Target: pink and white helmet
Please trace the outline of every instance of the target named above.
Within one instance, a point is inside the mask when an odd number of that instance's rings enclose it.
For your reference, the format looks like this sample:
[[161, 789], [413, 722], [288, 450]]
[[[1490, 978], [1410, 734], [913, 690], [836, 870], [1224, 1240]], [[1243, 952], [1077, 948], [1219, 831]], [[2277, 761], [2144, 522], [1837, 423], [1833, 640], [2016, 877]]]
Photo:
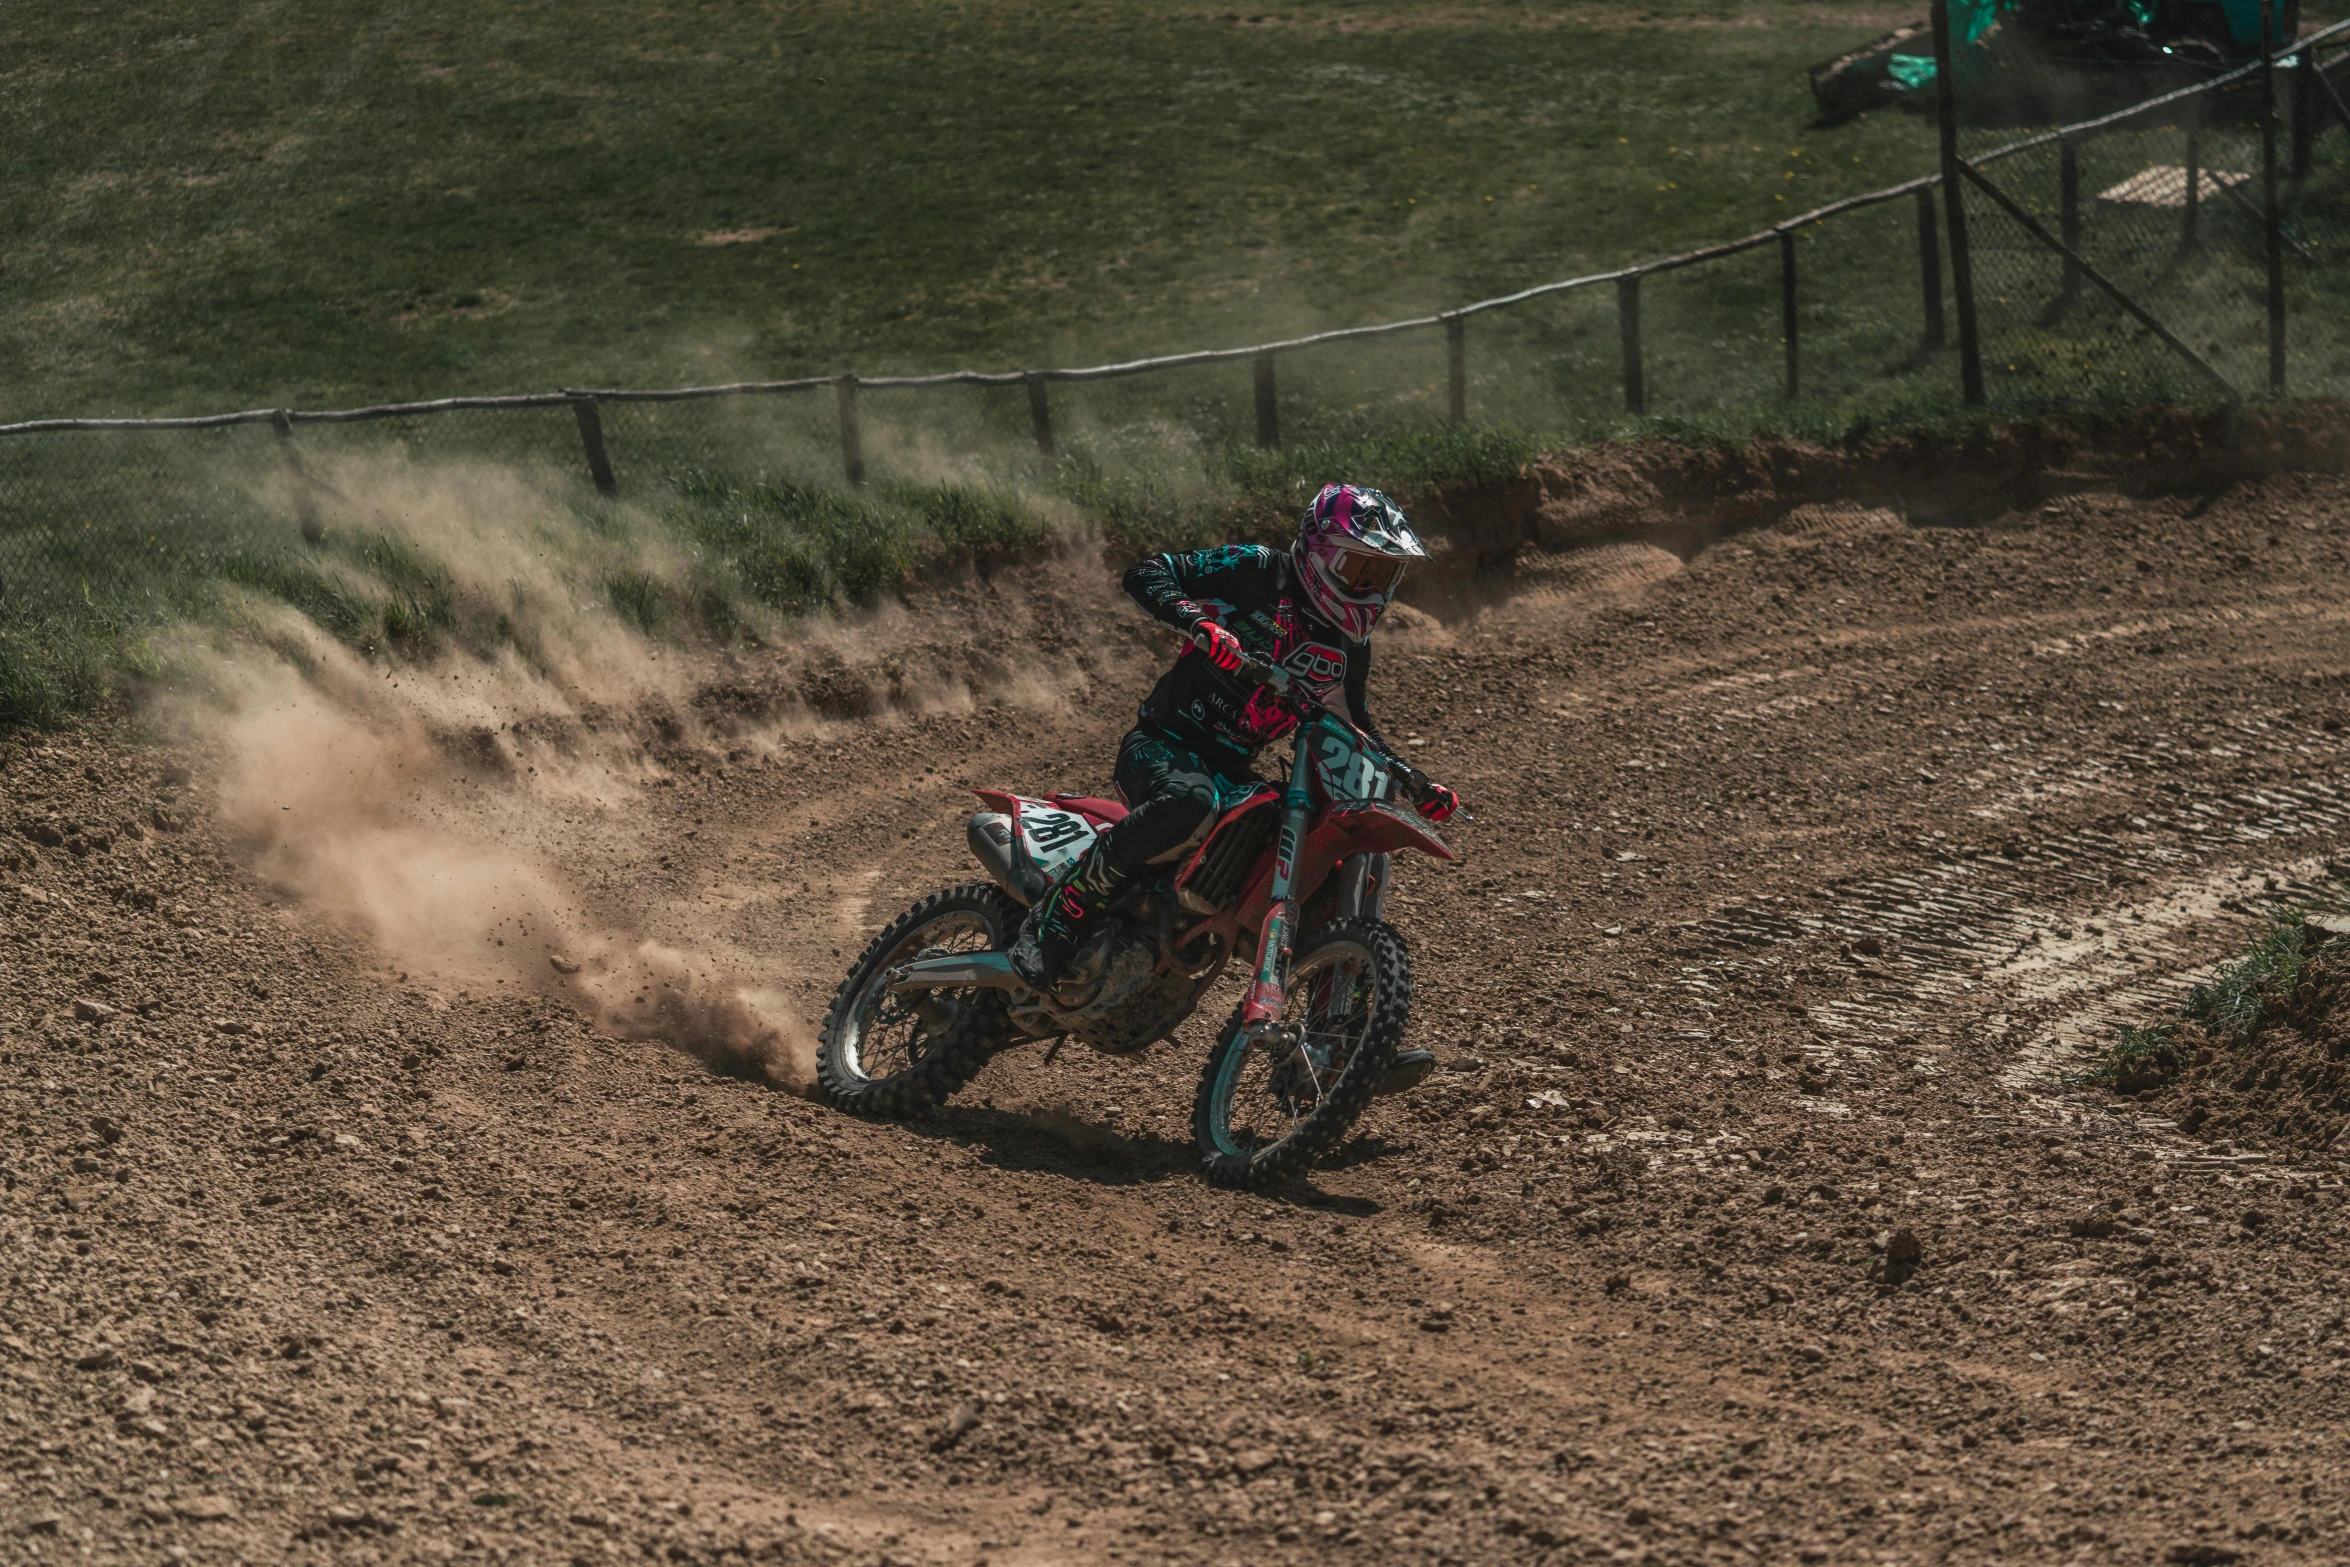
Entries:
[[1408, 560], [1425, 558], [1427, 552], [1399, 508], [1379, 490], [1340, 484], [1325, 485], [1306, 512], [1291, 554], [1301, 584], [1311, 606], [1351, 641], [1363, 642], [1396, 594]]

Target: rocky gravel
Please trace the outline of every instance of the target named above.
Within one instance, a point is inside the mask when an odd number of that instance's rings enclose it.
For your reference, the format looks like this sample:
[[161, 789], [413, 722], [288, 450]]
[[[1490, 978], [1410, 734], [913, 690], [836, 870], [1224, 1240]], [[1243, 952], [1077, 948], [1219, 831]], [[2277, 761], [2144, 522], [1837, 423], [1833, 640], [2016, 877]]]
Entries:
[[[1394, 913], [1417, 955], [1416, 1037], [1444, 1063], [1304, 1185], [1258, 1198], [1211, 1191], [1191, 1171], [1187, 1125], [1205, 1027], [1134, 1060], [1016, 1050], [919, 1126], [854, 1123], [796, 1094], [806, 1030], [860, 938], [926, 889], [969, 877], [959, 826], [971, 784], [1096, 787], [1162, 648], [1137, 627], [1087, 649], [1069, 626], [1123, 623], [1100, 572], [1070, 564], [927, 592], [912, 618], [836, 655], [829, 715], [804, 703], [786, 652], [712, 671], [684, 710], [442, 744], [400, 804], [444, 846], [494, 845], [559, 891], [568, 926], [484, 928], [470, 959], [358, 918], [286, 858], [304, 839], [221, 805], [252, 766], [229, 729], [157, 741], [123, 724], [0, 739], [0, 1556], [30, 1562], [1897, 1561], [2321, 1562], [2344, 1556], [2345, 1184], [2336, 1154], [2236, 1125], [2222, 1138], [2078, 1080], [2119, 1021], [2240, 947], [2265, 895], [2313, 883], [2345, 849], [2345, 484], [2293, 475], [2150, 496], [2106, 480], [1920, 528], [1893, 510], [1816, 502], [1705, 543], [1529, 541], [1457, 566], [1384, 641], [1373, 690], [1384, 725], [1471, 801], [1461, 867], [1409, 866]], [[781, 1022], [754, 1044], [653, 999], [719, 949]], [[903, 670], [953, 666], [955, 625], [1059, 660], [1038, 689], [985, 681], [926, 705]], [[667, 974], [592, 993], [597, 929], [678, 955]], [[573, 789], [582, 757], [610, 764], [597, 793]]]

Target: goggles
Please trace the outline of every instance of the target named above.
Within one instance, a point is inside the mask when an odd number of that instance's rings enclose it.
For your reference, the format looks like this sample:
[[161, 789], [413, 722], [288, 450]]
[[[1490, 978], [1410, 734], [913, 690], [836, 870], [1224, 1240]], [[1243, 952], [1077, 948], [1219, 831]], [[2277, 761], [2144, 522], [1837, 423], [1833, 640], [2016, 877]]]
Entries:
[[1391, 594], [1403, 577], [1405, 563], [1402, 559], [1354, 551], [1343, 552], [1329, 567], [1332, 576], [1352, 593], [1359, 595]]

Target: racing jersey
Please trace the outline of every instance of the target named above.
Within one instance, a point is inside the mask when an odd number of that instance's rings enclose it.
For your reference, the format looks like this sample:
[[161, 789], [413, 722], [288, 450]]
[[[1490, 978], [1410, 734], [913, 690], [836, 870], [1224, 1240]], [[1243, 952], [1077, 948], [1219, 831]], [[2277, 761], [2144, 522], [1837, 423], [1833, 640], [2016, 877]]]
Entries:
[[[1283, 669], [1327, 706], [1366, 732], [1383, 751], [1391, 751], [1368, 715], [1365, 699], [1369, 654], [1367, 643], [1351, 643], [1314, 611], [1297, 586], [1288, 552], [1252, 545], [1227, 545], [1191, 552], [1154, 555], [1134, 564], [1123, 577], [1123, 587], [1153, 618], [1186, 632], [1211, 619], [1235, 635], [1251, 657]], [[1285, 735], [1297, 722], [1262, 687], [1217, 669], [1194, 644], [1189, 644], [1141, 705], [1139, 719], [1192, 748], [1218, 747], [1252, 757], [1264, 745]]]

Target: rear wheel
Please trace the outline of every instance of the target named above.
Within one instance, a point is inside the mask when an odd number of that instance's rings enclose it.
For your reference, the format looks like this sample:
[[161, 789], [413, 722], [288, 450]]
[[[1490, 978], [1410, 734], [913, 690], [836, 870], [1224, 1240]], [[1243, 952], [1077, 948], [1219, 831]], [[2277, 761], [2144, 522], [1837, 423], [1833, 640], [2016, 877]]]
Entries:
[[833, 1107], [871, 1118], [905, 1118], [927, 1112], [963, 1086], [1013, 1035], [1003, 991], [988, 989], [929, 990], [892, 998], [885, 989], [890, 972], [916, 959], [1003, 949], [1015, 938], [1027, 911], [993, 884], [975, 882], [926, 896], [880, 933], [858, 957], [833, 998], [818, 1042], [817, 1075], [821, 1096]]
[[1295, 1030], [1294, 1038], [1272, 1034], [1253, 1040], [1244, 1035], [1238, 1010], [1218, 1036], [1195, 1105], [1194, 1131], [1207, 1179], [1222, 1187], [1253, 1190], [1303, 1170], [1345, 1136], [1387, 1074], [1408, 1021], [1412, 987], [1408, 949], [1391, 926], [1361, 918], [1336, 921], [1307, 935], [1293, 955], [1281, 1023]]

